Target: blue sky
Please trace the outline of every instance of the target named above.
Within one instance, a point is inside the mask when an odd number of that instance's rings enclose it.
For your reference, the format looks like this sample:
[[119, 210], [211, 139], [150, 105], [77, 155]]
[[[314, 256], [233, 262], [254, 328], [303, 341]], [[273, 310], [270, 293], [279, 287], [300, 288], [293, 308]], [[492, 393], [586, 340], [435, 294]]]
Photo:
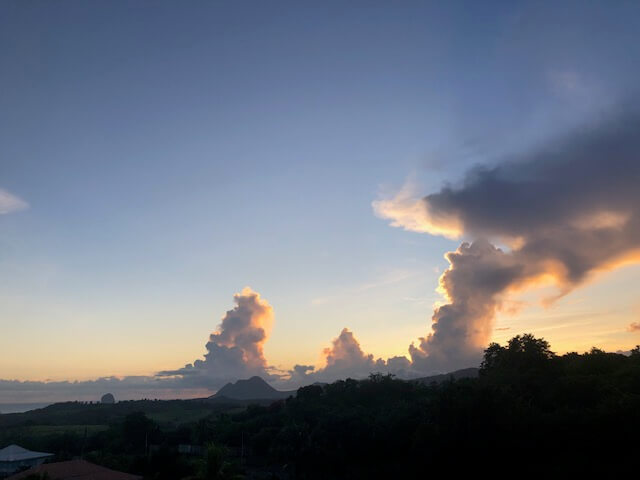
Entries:
[[[275, 308], [275, 322], [265, 352], [275, 366], [318, 362], [322, 348], [347, 325], [369, 351], [381, 356], [406, 355], [407, 345], [428, 330], [438, 276], [448, 265], [442, 254], [457, 247], [456, 241], [394, 229], [373, 213], [371, 202], [398, 189], [410, 175], [425, 193], [460, 178], [469, 164], [495, 162], [593, 118], [624, 100], [638, 82], [638, 5], [627, 2], [493, 2], [6, 2], [0, 6], [0, 188], [29, 203], [29, 209], [0, 216], [0, 378], [55, 379], [138, 374], [179, 367], [203, 354], [206, 338], [232, 304], [232, 295], [249, 284]], [[614, 347], [634, 342], [630, 337], [600, 339]], [[535, 319], [522, 327], [535, 331]], [[638, 278], [634, 269], [623, 273]]]

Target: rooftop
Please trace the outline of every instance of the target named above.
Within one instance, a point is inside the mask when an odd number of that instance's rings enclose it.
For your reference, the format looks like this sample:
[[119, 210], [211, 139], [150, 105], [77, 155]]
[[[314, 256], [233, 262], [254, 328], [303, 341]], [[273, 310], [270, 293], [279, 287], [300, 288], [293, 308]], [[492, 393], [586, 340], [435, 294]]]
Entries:
[[18, 480], [34, 474], [42, 474], [46, 473], [52, 480], [142, 480], [142, 476], [116, 471], [82, 460], [74, 460], [69, 461], [45, 464], [34, 467], [9, 477], [5, 480]]
[[43, 458], [52, 456], [54, 455], [50, 453], [30, 451], [19, 446], [14, 444], [12, 444], [0, 450], [0, 462], [15, 462], [34, 459]]

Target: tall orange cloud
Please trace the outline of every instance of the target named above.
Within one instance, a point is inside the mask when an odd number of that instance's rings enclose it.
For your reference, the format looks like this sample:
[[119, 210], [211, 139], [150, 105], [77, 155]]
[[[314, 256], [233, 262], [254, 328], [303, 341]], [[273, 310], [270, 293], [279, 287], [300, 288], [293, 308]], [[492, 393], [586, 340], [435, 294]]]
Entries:
[[270, 304], [250, 288], [245, 286], [242, 292], [234, 295], [236, 307], [226, 312], [217, 331], [210, 335], [210, 339], [206, 346], [208, 352], [205, 356], [206, 361], [216, 362], [223, 348], [229, 350], [237, 350], [241, 356], [243, 365], [250, 369], [265, 369], [267, 365], [263, 350], [263, 346], [266, 341], [273, 322], [273, 310]]
[[216, 388], [226, 382], [256, 375], [270, 379], [271, 375], [263, 349], [273, 322], [273, 309], [269, 303], [249, 287], [245, 287], [241, 292], [234, 295], [235, 307], [225, 313], [217, 330], [210, 335], [203, 361], [199, 359], [181, 369], [159, 372], [158, 376], [181, 376], [188, 385]]

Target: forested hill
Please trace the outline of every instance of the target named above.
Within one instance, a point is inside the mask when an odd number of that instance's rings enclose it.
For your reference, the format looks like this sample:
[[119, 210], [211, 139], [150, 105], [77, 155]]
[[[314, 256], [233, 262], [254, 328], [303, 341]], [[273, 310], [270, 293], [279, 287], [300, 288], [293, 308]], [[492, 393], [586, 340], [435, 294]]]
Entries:
[[261, 377], [255, 376], [245, 380], [239, 380], [234, 383], [228, 383], [215, 394], [208, 398], [210, 400], [224, 398], [238, 400], [252, 400], [269, 399], [274, 400], [287, 398], [288, 396], [295, 395], [296, 391], [279, 391], [272, 387], [264, 380]]

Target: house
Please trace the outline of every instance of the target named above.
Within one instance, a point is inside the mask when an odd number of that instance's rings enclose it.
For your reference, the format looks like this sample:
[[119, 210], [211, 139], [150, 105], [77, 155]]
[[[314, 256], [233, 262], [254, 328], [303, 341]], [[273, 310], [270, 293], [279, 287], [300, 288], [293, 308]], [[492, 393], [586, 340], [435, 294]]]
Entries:
[[60, 462], [39, 465], [9, 477], [5, 480], [16, 480], [23, 479], [31, 475], [47, 475], [46, 479], [56, 480], [142, 480], [142, 476], [112, 470], [89, 462], [84, 460], [74, 460], [70, 461]]
[[49, 453], [30, 451], [14, 444], [6, 447], [0, 450], [0, 476], [8, 475], [23, 469], [33, 467], [42, 464], [45, 460], [54, 455]]

